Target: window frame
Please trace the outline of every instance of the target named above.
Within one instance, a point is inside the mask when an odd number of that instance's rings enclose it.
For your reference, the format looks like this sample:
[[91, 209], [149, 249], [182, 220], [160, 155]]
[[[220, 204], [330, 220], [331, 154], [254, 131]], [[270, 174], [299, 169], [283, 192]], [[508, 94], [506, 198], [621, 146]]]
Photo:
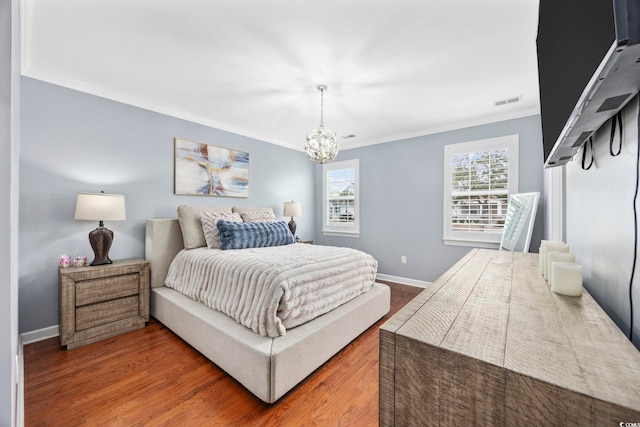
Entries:
[[502, 231], [490, 232], [455, 231], [451, 229], [452, 203], [452, 157], [456, 155], [500, 149], [505, 149], [509, 151], [507, 197], [518, 192], [519, 146], [519, 134], [505, 136], [446, 145], [444, 147], [444, 183], [443, 206], [443, 240], [445, 245], [452, 245], [488, 248], [499, 248], [502, 235]]
[[[327, 163], [323, 164], [323, 185], [322, 200], [323, 222], [322, 231], [323, 235], [336, 236], [359, 237], [360, 231], [360, 214], [359, 191], [359, 159], [352, 159], [343, 161]], [[327, 173], [331, 171], [345, 169], [354, 169], [354, 218], [353, 225], [343, 226], [332, 226], [327, 224], [328, 220], [328, 214], [327, 210], [328, 206], [327, 191]]]

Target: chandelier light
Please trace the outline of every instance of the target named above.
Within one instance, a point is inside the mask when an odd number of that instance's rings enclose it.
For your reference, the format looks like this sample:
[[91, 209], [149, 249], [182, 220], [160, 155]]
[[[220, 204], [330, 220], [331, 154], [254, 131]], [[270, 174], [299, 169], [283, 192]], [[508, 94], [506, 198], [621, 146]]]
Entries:
[[307, 136], [305, 146], [305, 151], [308, 157], [313, 161], [321, 164], [328, 163], [335, 159], [338, 153], [338, 136], [330, 129], [324, 126], [323, 119], [323, 95], [328, 86], [324, 85], [318, 85], [317, 88], [321, 94], [321, 115], [319, 127], [315, 129]]

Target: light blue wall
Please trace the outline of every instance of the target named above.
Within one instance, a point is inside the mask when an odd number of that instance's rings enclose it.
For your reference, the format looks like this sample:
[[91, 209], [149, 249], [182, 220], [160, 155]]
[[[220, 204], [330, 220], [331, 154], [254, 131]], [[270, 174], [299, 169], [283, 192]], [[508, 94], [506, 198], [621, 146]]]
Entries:
[[[469, 247], [449, 246], [443, 244], [443, 195], [444, 145], [514, 134], [519, 134], [519, 192], [543, 191], [543, 160], [540, 115], [466, 128], [399, 141], [342, 151], [336, 161], [359, 158], [361, 218], [360, 238], [322, 236], [322, 166], [316, 166], [316, 205], [318, 214], [316, 218], [316, 240], [322, 244], [354, 247], [370, 253], [378, 260], [380, 273], [408, 279], [432, 282], [469, 251]], [[531, 251], [537, 251], [543, 231], [542, 201], [531, 241]], [[400, 264], [401, 256], [407, 256], [407, 264]]]
[[[581, 169], [581, 150], [575, 160], [566, 165], [566, 238], [572, 252], [576, 254], [577, 262], [583, 265], [583, 278], [585, 287], [623, 332], [628, 335], [630, 323], [630, 312], [629, 289], [634, 258], [634, 245], [636, 237], [634, 230], [634, 203], [637, 169], [638, 131], [638, 97], [623, 109], [624, 133], [623, 150], [619, 156], [613, 158], [609, 152], [610, 125], [606, 124], [597, 132], [594, 140], [595, 164], [590, 170]], [[640, 261], [635, 274], [633, 288], [634, 302], [634, 340], [636, 347], [640, 348]], [[614, 151], [618, 148], [616, 139]]]
[[[283, 202], [293, 200], [301, 202], [304, 216], [298, 219], [298, 234], [314, 239], [313, 165], [304, 153], [145, 110], [28, 78], [22, 78], [22, 140], [20, 157], [19, 304], [20, 332], [32, 331], [58, 324], [58, 289], [57, 266], [60, 254], [84, 254], [93, 257], [87, 235], [98, 223], [73, 220], [77, 192], [104, 192], [126, 195], [127, 221], [104, 224], [116, 234], [109, 256], [114, 259], [144, 256], [145, 220], [151, 218], [175, 217], [177, 205], [184, 204], [272, 207], [277, 216], [281, 218]], [[250, 196], [246, 199], [173, 195], [174, 137], [245, 151], [250, 154]]]
[[[449, 144], [512, 134], [520, 134], [520, 191], [542, 191], [542, 147], [539, 115], [340, 152], [338, 160], [359, 158], [361, 186], [361, 235], [358, 239], [321, 236], [321, 209], [322, 167], [309, 161], [303, 153], [28, 78], [22, 78], [22, 143], [20, 157], [20, 217], [19, 308], [21, 333], [57, 325], [58, 321], [57, 264], [60, 253], [92, 255], [86, 234], [98, 224], [73, 220], [77, 192], [106, 192], [126, 195], [127, 221], [106, 224], [116, 235], [110, 254], [112, 258], [143, 257], [145, 219], [174, 216], [179, 204], [227, 204], [243, 206], [271, 206], [280, 216], [283, 200], [296, 200], [303, 204], [303, 217], [297, 219], [299, 236], [325, 244], [356, 247], [372, 254], [379, 260], [379, 273], [422, 281], [433, 281], [470, 249], [465, 247], [445, 246], [442, 241], [443, 173], [443, 146]], [[178, 137], [250, 152], [251, 197], [241, 199], [173, 195], [173, 137]], [[531, 248], [537, 248], [542, 234], [542, 216], [538, 217]], [[407, 264], [400, 264], [401, 255], [407, 256]]]

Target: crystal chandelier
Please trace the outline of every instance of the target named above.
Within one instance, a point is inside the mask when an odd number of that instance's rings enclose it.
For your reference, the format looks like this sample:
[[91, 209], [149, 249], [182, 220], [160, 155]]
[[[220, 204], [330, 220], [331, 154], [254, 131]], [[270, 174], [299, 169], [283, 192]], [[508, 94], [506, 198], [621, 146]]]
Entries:
[[318, 85], [317, 88], [321, 94], [321, 118], [319, 127], [315, 129], [306, 137], [305, 152], [312, 161], [322, 164], [330, 162], [337, 156], [338, 150], [338, 138], [335, 132], [324, 126], [323, 119], [323, 95], [328, 86], [324, 85]]

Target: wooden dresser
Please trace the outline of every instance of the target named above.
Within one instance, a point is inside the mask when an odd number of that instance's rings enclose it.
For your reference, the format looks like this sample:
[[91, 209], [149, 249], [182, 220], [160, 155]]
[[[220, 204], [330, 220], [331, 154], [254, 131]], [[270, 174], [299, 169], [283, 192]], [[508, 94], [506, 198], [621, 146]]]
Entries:
[[111, 265], [59, 268], [59, 312], [60, 344], [70, 349], [144, 327], [149, 318], [149, 266], [147, 261], [142, 259], [115, 260]]
[[640, 353], [586, 291], [579, 297], [560, 296], [552, 292], [538, 272], [538, 255], [474, 249], [380, 328], [380, 426], [425, 426], [480, 425], [503, 426], [530, 425], [559, 426], [617, 426], [621, 423], [640, 423]]

